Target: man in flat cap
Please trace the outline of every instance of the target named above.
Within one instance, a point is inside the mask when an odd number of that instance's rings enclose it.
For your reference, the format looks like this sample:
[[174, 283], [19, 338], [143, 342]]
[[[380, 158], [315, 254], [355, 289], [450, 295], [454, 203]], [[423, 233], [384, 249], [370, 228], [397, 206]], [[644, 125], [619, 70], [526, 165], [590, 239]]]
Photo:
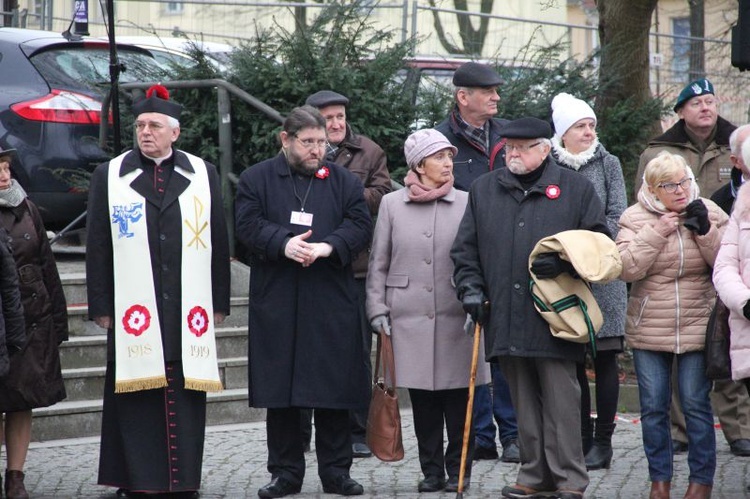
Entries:
[[[517, 413], [521, 463], [516, 483], [503, 488], [502, 497], [529, 497], [540, 492], [566, 499], [582, 497], [589, 482], [579, 432], [570, 430], [580, 428], [580, 389], [576, 375], [576, 362], [583, 360], [585, 345], [552, 337], [549, 325], [536, 310], [529, 288], [530, 276], [528, 258], [538, 240], [562, 231], [580, 229], [609, 234], [603, 206], [592, 184], [577, 173], [559, 166], [550, 155], [551, 128], [547, 122], [534, 118], [522, 118], [505, 124], [499, 132], [505, 138], [504, 157], [507, 168], [498, 169], [474, 182], [469, 192], [469, 201], [451, 251], [455, 266], [454, 275], [458, 296], [468, 314], [485, 328], [485, 360], [497, 363], [508, 381], [513, 403]], [[555, 252], [539, 256], [530, 269], [538, 278], [553, 278], [572, 269]]]
[[[713, 84], [705, 77], [689, 83], [680, 93], [673, 109], [680, 119], [677, 123], [661, 135], [651, 140], [641, 156], [635, 182], [635, 193], [640, 189], [646, 164], [663, 150], [682, 156], [691, 167], [702, 196], [710, 197], [732, 178], [733, 161], [730, 137], [737, 127], [718, 115], [718, 105]], [[714, 410], [721, 424], [722, 431], [732, 453], [738, 456], [750, 456], [750, 397], [743, 383], [730, 380], [715, 380], [711, 397]], [[687, 452], [687, 441], [685, 421], [675, 390], [672, 402], [672, 433], [674, 449], [678, 452]], [[735, 149], [734, 154], [739, 154], [739, 150]]]
[[454, 169], [455, 187], [467, 192], [473, 180], [494, 168], [503, 166], [503, 159], [499, 152], [502, 146], [499, 127], [508, 120], [494, 118], [498, 111], [497, 104], [500, 98], [496, 89], [503, 81], [494, 69], [487, 65], [475, 62], [466, 62], [455, 71], [453, 78], [455, 104], [449, 116], [435, 127], [439, 131], [459, 150], [454, 160]]
[[[501, 77], [488, 65], [475, 62], [466, 62], [455, 71], [453, 79], [455, 104], [449, 117], [435, 127], [459, 150], [454, 158], [454, 185], [456, 189], [467, 191], [475, 179], [497, 167], [503, 167], [503, 155], [499, 153], [503, 144], [499, 130], [507, 120], [494, 118], [500, 98], [496, 89], [502, 82]], [[475, 431], [475, 443], [474, 460], [494, 460], [500, 457], [503, 462], [518, 463], [520, 458], [517, 443], [518, 434], [515, 410], [512, 405], [507, 383], [498, 366], [491, 365], [493, 382], [491, 387], [483, 385], [477, 387], [475, 393], [473, 424]], [[495, 438], [496, 433], [495, 422], [502, 449], [502, 455], [498, 456]]]
[[183, 497], [199, 497], [206, 416], [206, 392], [221, 391], [216, 351], [215, 328], [230, 311], [230, 268], [228, 239], [219, 178], [215, 165], [173, 147], [180, 133], [180, 105], [169, 99], [167, 88], [156, 86], [149, 89], [146, 97], [133, 106], [137, 147], [97, 167], [91, 177], [87, 221], [88, 236], [86, 260], [89, 317], [107, 331], [107, 362], [104, 394], [98, 484], [118, 487], [117, 497], [173, 493]]
[[[387, 167], [385, 152], [375, 142], [363, 135], [355, 133], [347, 121], [347, 107], [350, 100], [345, 96], [330, 90], [322, 90], [309, 96], [305, 103], [318, 109], [325, 119], [328, 142], [325, 159], [344, 167], [357, 176], [363, 183], [365, 199], [371, 216], [376, 217], [382, 197], [391, 191], [391, 181]], [[360, 326], [364, 349], [363, 356], [369, 373], [371, 370], [372, 331], [367, 321], [364, 307], [366, 298], [365, 283], [367, 273], [369, 252], [362, 251], [352, 265], [354, 273], [361, 319]], [[368, 408], [350, 412], [350, 417], [353, 455], [356, 459], [373, 455], [365, 442]], [[311, 430], [309, 412], [303, 414], [305, 431], [309, 443]], [[370, 390], [369, 378], [367, 389]]]

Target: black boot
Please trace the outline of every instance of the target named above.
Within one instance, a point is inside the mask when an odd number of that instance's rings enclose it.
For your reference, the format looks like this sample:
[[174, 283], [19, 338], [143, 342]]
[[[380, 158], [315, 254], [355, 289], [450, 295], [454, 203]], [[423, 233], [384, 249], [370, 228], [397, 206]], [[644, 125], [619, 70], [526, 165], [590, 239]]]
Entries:
[[591, 449], [585, 456], [585, 463], [588, 470], [609, 469], [613, 454], [611, 440], [616, 424], [612, 423], [601, 423], [597, 420], [594, 438], [594, 443]]
[[585, 457], [590, 450], [593, 444], [593, 430], [592, 419], [590, 415], [581, 415], [581, 433], [583, 453]]

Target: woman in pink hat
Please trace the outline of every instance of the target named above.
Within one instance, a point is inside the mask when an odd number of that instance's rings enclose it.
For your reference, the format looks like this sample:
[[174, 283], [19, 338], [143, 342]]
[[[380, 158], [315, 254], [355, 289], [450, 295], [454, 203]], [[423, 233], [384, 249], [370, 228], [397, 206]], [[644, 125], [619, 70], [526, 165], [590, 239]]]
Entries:
[[[418, 492], [457, 491], [472, 351], [472, 338], [464, 333], [466, 317], [452, 283], [453, 265], [449, 253], [468, 200], [468, 194], [453, 188], [453, 157], [457, 150], [441, 133], [433, 129], [422, 129], [410, 135], [405, 142], [404, 150], [409, 170], [405, 180], [405, 188], [386, 195], [381, 202], [372, 245], [367, 280], [367, 314], [374, 331], [384, 330], [392, 336], [397, 386], [409, 389], [423, 478], [418, 485]], [[477, 376], [476, 384], [487, 384], [489, 377], [488, 364], [482, 363]], [[474, 440], [473, 433], [469, 438], [469, 463]], [[470, 468], [464, 480], [464, 490], [469, 486]], [[448, 443], [444, 450], [443, 434], [447, 430]]]

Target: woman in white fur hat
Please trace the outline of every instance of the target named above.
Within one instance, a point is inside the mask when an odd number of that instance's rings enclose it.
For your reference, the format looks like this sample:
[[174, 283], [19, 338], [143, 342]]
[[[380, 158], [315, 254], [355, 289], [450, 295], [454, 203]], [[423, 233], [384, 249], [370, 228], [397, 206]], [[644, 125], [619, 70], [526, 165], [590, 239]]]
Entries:
[[[627, 301], [626, 283], [618, 280], [607, 284], [593, 285], [592, 290], [604, 316], [604, 324], [596, 337], [596, 354], [593, 358], [596, 383], [596, 427], [594, 432], [591, 415], [591, 398], [584, 362], [578, 364], [578, 377], [581, 387], [581, 428], [586, 465], [589, 470], [609, 468], [613, 453], [611, 443], [619, 393], [617, 354], [623, 351], [623, 342]], [[607, 151], [598, 141], [596, 130], [597, 119], [593, 110], [586, 102], [566, 93], [559, 93], [552, 101], [553, 119], [555, 134], [552, 139], [552, 154], [560, 165], [579, 172], [591, 181], [604, 205], [608, 226], [614, 238], [618, 232], [618, 220], [627, 206], [625, 184], [619, 159]]]

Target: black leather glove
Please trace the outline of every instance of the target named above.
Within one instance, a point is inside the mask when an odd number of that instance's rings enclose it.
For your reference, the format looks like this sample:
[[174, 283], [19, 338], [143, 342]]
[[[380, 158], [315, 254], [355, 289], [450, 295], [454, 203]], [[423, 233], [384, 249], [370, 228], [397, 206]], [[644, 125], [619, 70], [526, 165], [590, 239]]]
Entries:
[[686, 206], [686, 218], [683, 224], [685, 227], [701, 236], [707, 234], [710, 228], [710, 222], [708, 218], [708, 210], [705, 205], [700, 199], [696, 199]]
[[560, 275], [561, 273], [566, 272], [575, 278], [579, 277], [573, 266], [570, 262], [561, 259], [559, 253], [543, 253], [538, 255], [532, 264], [531, 270], [538, 279], [552, 279]]
[[489, 301], [482, 290], [472, 287], [463, 291], [461, 298], [464, 311], [469, 314], [474, 322], [483, 325], [486, 323], [489, 318]]
[[743, 315], [744, 315], [746, 319], [750, 320], [750, 301], [747, 301], [743, 308]]

